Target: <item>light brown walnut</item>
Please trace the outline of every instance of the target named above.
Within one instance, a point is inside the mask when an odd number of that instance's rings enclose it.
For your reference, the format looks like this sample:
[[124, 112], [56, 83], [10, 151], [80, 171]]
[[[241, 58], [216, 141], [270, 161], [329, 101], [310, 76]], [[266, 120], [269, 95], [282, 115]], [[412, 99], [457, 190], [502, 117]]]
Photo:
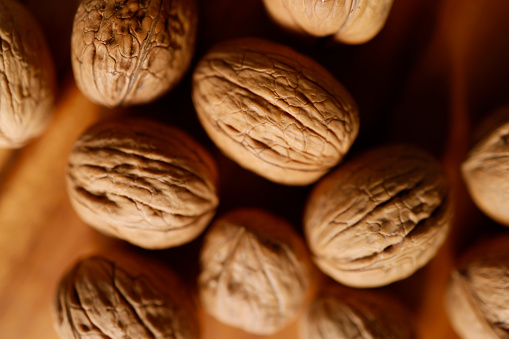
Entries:
[[74, 21], [72, 36], [72, 63], [75, 79], [79, 88], [87, 97], [95, 102], [109, 107], [124, 106], [147, 103], [156, 99], [171, 89], [180, 81], [190, 64], [194, 49], [197, 27], [197, 8], [194, 0], [83, 0], [78, 8]]
[[275, 21], [287, 29], [319, 37], [334, 35], [335, 39], [343, 43], [354, 44], [364, 43], [376, 36], [383, 27], [391, 10], [393, 0], [263, 0], [268, 12]]
[[285, 46], [259, 39], [245, 38], [224, 42], [217, 45], [202, 58], [193, 75], [193, 100], [200, 120], [208, 135], [223, 152], [243, 167], [277, 183], [292, 185], [306, 185], [315, 181], [338, 163], [348, 151], [358, 133], [359, 119], [356, 104], [348, 92], [332, 75], [313, 60]]
[[309, 296], [311, 285], [311, 267], [306, 248], [302, 241], [285, 221], [264, 211], [255, 209], [240, 209], [229, 213], [216, 220], [207, 234], [200, 254], [201, 270], [199, 277], [199, 291], [202, 304], [211, 315], [225, 323], [255, 334], [266, 335], [277, 332], [294, 320]]
[[29, 11], [19, 2], [11, 0], [2, 0], [0, 4], [0, 110], [0, 147], [7, 148], [17, 148], [21, 147], [33, 138], [39, 136], [44, 131], [50, 120], [52, 113], [56, 88], [55, 72], [52, 58], [44, 36], [41, 29]]
[[425, 152], [415, 147], [403, 145], [392, 145], [373, 149], [349, 161], [318, 183], [313, 190], [307, 202], [304, 218], [304, 226], [306, 238], [315, 262], [321, 270], [343, 284], [355, 287], [373, 287], [382, 286], [407, 277], [426, 264], [435, 254], [444, 241], [452, 220], [452, 206], [445, 176], [436, 160]]
[[74, 209], [85, 222], [105, 233], [128, 241], [138, 246], [151, 249], [172, 247], [181, 245], [192, 240], [200, 234], [212, 218], [218, 205], [217, 186], [218, 175], [214, 160], [203, 147], [185, 133], [175, 128], [147, 120], [135, 119], [118, 119], [112, 121], [100, 122], [88, 130], [77, 140], [69, 157], [67, 173], [67, 188]]
[[55, 328], [62, 339], [98, 338], [121, 339], [127, 338], [188, 339], [199, 339], [199, 325], [193, 304], [176, 276], [170, 271], [149, 261], [123, 257], [112, 260], [101, 256], [93, 256], [79, 261], [61, 280], [54, 299], [53, 311]]

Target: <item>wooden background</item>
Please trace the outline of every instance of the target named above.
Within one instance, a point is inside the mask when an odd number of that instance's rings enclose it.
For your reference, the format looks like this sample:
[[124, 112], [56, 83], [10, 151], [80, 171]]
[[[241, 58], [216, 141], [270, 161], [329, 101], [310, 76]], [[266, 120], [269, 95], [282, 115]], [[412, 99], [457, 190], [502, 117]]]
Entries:
[[[432, 339], [455, 338], [443, 308], [443, 295], [449, 273], [460, 254], [477, 240], [508, 232], [505, 228], [490, 221], [477, 210], [468, 196], [459, 174], [459, 166], [471, 144], [473, 131], [485, 115], [509, 101], [509, 2], [505, 0], [396, 0], [386, 26], [375, 40], [360, 46], [343, 46], [326, 39], [301, 38], [284, 32], [269, 20], [260, 0], [201, 0], [198, 44], [193, 64], [215, 43], [232, 37], [257, 36], [284, 43], [314, 58], [326, 67], [351, 91], [361, 110], [361, 131], [348, 157], [367, 148], [387, 142], [406, 142], [420, 145], [441, 159], [450, 179], [456, 204], [456, 221], [447, 242], [433, 261], [411, 277], [378, 290], [394, 295], [415, 315], [419, 337]], [[199, 125], [190, 98], [190, 73], [175, 90], [153, 104], [123, 111], [103, 109], [84, 98], [74, 85], [69, 59], [70, 35], [77, 0], [24, 0], [42, 25], [52, 49], [59, 75], [59, 93], [54, 119], [45, 134], [21, 150], [0, 150], [0, 338], [56, 339], [50, 312], [51, 302], [58, 280], [77, 258], [123, 244], [97, 233], [78, 219], [67, 198], [63, 179], [67, 156], [75, 139], [93, 122], [117, 114], [148, 116], [186, 129], [207, 147], [217, 159], [221, 173], [221, 203], [218, 214], [239, 206], [260, 206], [286, 218], [301, 232], [302, 207], [311, 187], [296, 188], [276, 185], [245, 171], [223, 156], [210, 142]], [[202, 237], [187, 245], [163, 251], [140, 251], [146, 255], [165, 259], [192, 288], [197, 272], [197, 255]], [[243, 339], [257, 337], [218, 323], [202, 313], [203, 338]], [[298, 338], [294, 323], [281, 333], [266, 338]]]

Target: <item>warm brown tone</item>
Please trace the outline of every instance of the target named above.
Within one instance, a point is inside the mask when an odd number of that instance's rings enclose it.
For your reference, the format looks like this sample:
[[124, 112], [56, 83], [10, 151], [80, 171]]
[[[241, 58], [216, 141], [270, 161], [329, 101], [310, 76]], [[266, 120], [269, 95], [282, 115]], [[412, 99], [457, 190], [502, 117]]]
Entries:
[[72, 64], [77, 85], [89, 99], [106, 106], [125, 106], [150, 102], [161, 96], [176, 85], [189, 67], [194, 48], [197, 25], [197, 13], [195, 0], [151, 0], [147, 1], [133, 0], [119, 2], [112, 0], [83, 0], [76, 13], [72, 36]]
[[12, 0], [2, 0], [0, 4], [0, 98], [0, 148], [19, 148], [31, 139], [40, 135], [45, 129], [51, 117], [53, 108], [55, 92], [55, 73], [52, 59], [42, 31], [30, 12], [21, 4]]
[[301, 327], [300, 338], [305, 339], [340, 339], [363, 338], [406, 339], [415, 338], [415, 332], [412, 326], [412, 321], [407, 311], [394, 300], [381, 294], [370, 292], [342, 288], [338, 286], [329, 286], [317, 296], [300, 322]]
[[365, 43], [375, 37], [384, 26], [392, 6], [393, 0], [342, 0], [338, 1], [326, 0], [263, 0], [267, 10], [274, 20], [287, 29], [319, 37], [334, 35], [334, 38], [343, 43], [355, 44]]
[[422, 150], [410, 146], [396, 145], [376, 148], [348, 162], [317, 184], [311, 194], [306, 207], [304, 218], [305, 233], [316, 264], [327, 274], [343, 284], [355, 287], [378, 287], [408, 277], [432, 258], [444, 241], [451, 223], [452, 210], [445, 176], [436, 160]]
[[447, 295], [446, 302], [449, 317], [457, 333], [464, 339], [473, 339], [482, 338], [486, 339], [509, 338], [509, 237], [505, 236], [498, 239], [493, 239], [476, 247], [468, 253], [457, 269], [452, 272]]
[[311, 59], [294, 51], [288, 47], [264, 40], [247, 38], [225, 42], [215, 46], [200, 62], [193, 75], [193, 100], [201, 122], [210, 137], [223, 152], [242, 166], [274, 182], [291, 185], [306, 185], [315, 181], [341, 160], [352, 144], [358, 132], [359, 120], [356, 105], [349, 93], [329, 72]]
[[199, 324], [192, 303], [175, 276], [168, 270], [149, 261], [122, 256], [120, 260], [111, 261], [100, 256], [80, 260], [61, 280], [55, 298], [53, 311], [56, 329], [62, 339], [99, 338], [158, 338], [199, 339]]
[[253, 209], [239, 209], [225, 215], [216, 221], [206, 235], [200, 257], [201, 263], [201, 272], [199, 278], [199, 290], [202, 303], [206, 310], [220, 321], [255, 334], [268, 335], [281, 330], [293, 320], [301, 309], [310, 291], [310, 264], [305, 246], [286, 221], [261, 210]]
[[85, 222], [106, 233], [121, 238], [139, 246], [152, 249], [178, 246], [190, 241], [200, 234], [213, 216], [218, 203], [217, 191], [217, 171], [214, 161], [204, 148], [185, 133], [172, 127], [141, 119], [118, 119], [97, 124], [84, 133], [77, 141], [70, 155], [67, 173], [67, 185], [71, 201], [76, 211]]

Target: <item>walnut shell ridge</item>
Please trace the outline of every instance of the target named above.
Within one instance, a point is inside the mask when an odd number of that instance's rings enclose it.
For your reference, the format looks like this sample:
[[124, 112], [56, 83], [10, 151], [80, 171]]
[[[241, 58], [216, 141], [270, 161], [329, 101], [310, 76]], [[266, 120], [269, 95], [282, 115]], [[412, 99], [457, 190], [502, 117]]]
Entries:
[[151, 249], [179, 246], [192, 240], [202, 232], [212, 218], [218, 205], [217, 186], [218, 176], [215, 162], [205, 149], [189, 136], [178, 129], [142, 119], [118, 119], [113, 121], [100, 122], [89, 129], [77, 140], [69, 157], [66, 179], [68, 192], [74, 209], [86, 223], [105, 233], [128, 241], [138, 246]]
[[349, 44], [359, 44], [367, 42], [376, 36], [384, 26], [392, 6], [393, 0], [351, 0], [331, 1], [309, 0], [264, 0], [265, 6], [272, 19], [288, 30], [319, 37], [323, 37], [333, 35], [337, 41]]
[[199, 325], [194, 307], [177, 278], [170, 270], [139, 259], [133, 263], [131, 259], [111, 260], [99, 255], [80, 260], [60, 281], [54, 300], [53, 311], [55, 329], [62, 339], [97, 338], [132, 338], [199, 339]]
[[260, 39], [245, 38], [219, 43], [201, 59], [193, 74], [193, 101], [202, 125], [209, 136], [224, 153], [243, 167], [277, 183], [292, 185], [306, 185], [315, 181], [338, 163], [348, 151], [357, 135], [359, 127], [359, 119], [356, 104], [345, 88], [326, 70], [311, 59], [285, 46]]
[[16, 1], [5, 0], [0, 2], [0, 41], [1, 45], [0, 54], [0, 112], [0, 147], [9, 148], [19, 148], [26, 144], [29, 140], [42, 134], [49, 122], [52, 115], [56, 85], [54, 65], [42, 30], [29, 11], [21, 4]]
[[81, 91], [92, 101], [108, 107], [125, 106], [148, 103], [158, 98], [174, 87], [181, 79], [189, 67], [193, 55], [197, 29], [197, 8], [195, 0], [125, 0], [121, 1], [109, 0], [83, 0], [76, 13], [73, 26], [71, 48], [72, 65], [76, 82]]
[[299, 311], [303, 308], [311, 290], [311, 266], [307, 251], [303, 242], [285, 221], [264, 211], [255, 209], [240, 209], [231, 212], [216, 220], [206, 235], [200, 255], [201, 269], [198, 282], [200, 298], [205, 309], [218, 320], [251, 333], [262, 335], [272, 334], [282, 329], [296, 318]]
[[305, 209], [304, 220], [304, 231], [315, 262], [322, 271], [339, 282], [354, 287], [378, 287], [406, 278], [428, 262], [435, 254], [446, 238], [452, 219], [452, 205], [450, 200], [449, 189], [445, 176], [436, 160], [424, 151], [414, 147], [403, 145], [392, 145], [373, 149], [344, 164], [316, 185], [310, 195]]

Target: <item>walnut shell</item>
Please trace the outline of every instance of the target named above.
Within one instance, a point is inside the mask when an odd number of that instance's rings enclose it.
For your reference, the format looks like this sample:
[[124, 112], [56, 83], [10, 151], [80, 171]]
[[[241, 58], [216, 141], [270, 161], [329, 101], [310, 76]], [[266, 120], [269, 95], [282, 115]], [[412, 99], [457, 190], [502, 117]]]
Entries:
[[169, 270], [155, 265], [151, 262], [124, 258], [112, 261], [101, 256], [94, 256], [79, 261], [63, 278], [58, 287], [54, 302], [53, 312], [55, 321], [55, 328], [62, 339], [95, 338], [166, 338], [199, 339], [199, 325], [193, 305], [176, 277]]
[[466, 257], [456, 270], [452, 272], [446, 296], [446, 308], [453, 327], [460, 337], [465, 339], [490, 338], [509, 338], [509, 237], [505, 237], [491, 241], [473, 249]]
[[31, 139], [40, 135], [49, 123], [52, 114], [56, 85], [54, 65], [44, 36], [40, 27], [29, 11], [20, 2], [9, 0], [2, 0], [0, 4], [0, 79], [1, 83], [0, 94], [0, 147], [9, 148], [18, 148], [25, 144]]
[[356, 105], [349, 93], [330, 73], [311, 59], [285, 46], [259, 39], [244, 38], [218, 44], [202, 58], [193, 75], [193, 100], [200, 120], [208, 135], [224, 153], [242, 166], [274, 182], [291, 185], [306, 185], [315, 181], [338, 163], [349, 149], [358, 133], [359, 121]]
[[299, 336], [303, 339], [372, 338], [408, 339], [416, 337], [412, 324], [412, 320], [405, 309], [394, 300], [382, 294], [369, 293], [365, 291], [346, 289], [335, 286], [326, 289], [316, 296], [306, 314], [301, 320]]
[[240, 209], [229, 213], [216, 220], [207, 234], [200, 254], [201, 270], [199, 277], [199, 291], [203, 306], [212, 316], [225, 323], [242, 329], [251, 333], [265, 335], [274, 333], [282, 329], [295, 318], [309, 296], [311, 285], [310, 273], [311, 269], [307, 251], [302, 241], [285, 221], [261, 210], [253, 209]]
[[452, 216], [452, 208], [445, 176], [436, 160], [425, 152], [417, 148], [403, 145], [392, 145], [371, 150], [345, 164], [318, 183], [311, 193], [305, 209], [304, 222], [305, 234], [315, 262], [321, 270], [343, 284], [355, 287], [378, 287], [408, 277], [432, 258], [444, 241], [450, 227]]
[[74, 21], [71, 45], [72, 64], [76, 82], [81, 91], [92, 101], [108, 107], [133, 105], [147, 103], [163, 95], [179, 82], [189, 67], [194, 50], [197, 27], [197, 8], [194, 0], [125, 0], [121, 1], [109, 0], [83, 0], [78, 8]]
[[73, 207], [83, 220], [100, 231], [128, 241], [138, 246], [152, 249], [178, 246], [192, 240], [200, 234], [212, 218], [218, 205], [217, 186], [217, 169], [214, 161], [204, 148], [186, 134], [174, 128], [146, 120], [136, 119], [123, 119], [99, 123], [89, 129], [77, 140], [69, 157], [67, 173], [67, 188]]
[[335, 39], [342, 43], [355, 44], [365, 43], [375, 37], [383, 27], [391, 10], [393, 0], [363, 0], [357, 1], [353, 0], [331, 1], [307, 0], [264, 0], [265, 7], [273, 19], [288, 30], [305, 33], [313, 36], [320, 37], [334, 35]]

